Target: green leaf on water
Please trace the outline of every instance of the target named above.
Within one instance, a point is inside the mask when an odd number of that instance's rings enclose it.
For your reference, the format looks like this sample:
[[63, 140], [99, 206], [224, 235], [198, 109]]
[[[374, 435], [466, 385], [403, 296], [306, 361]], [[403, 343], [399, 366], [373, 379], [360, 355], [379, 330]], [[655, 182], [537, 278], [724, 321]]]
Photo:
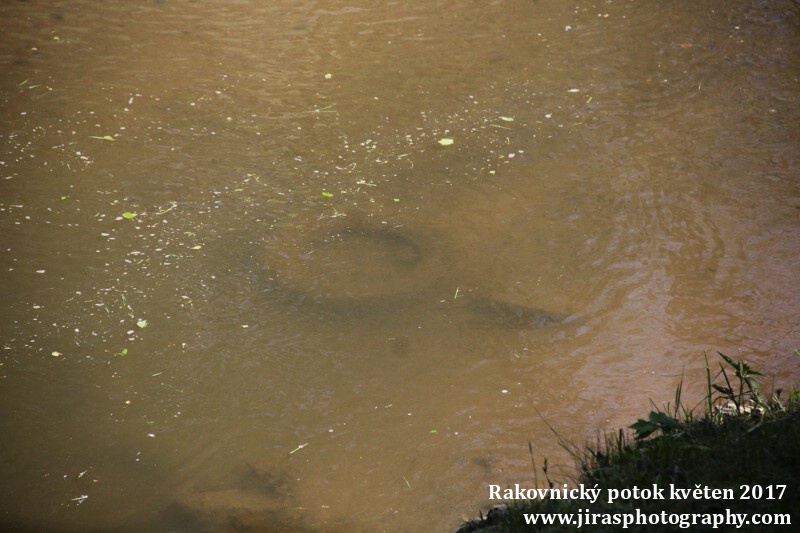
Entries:
[[332, 198], [334, 195], [332, 193], [325, 191], [324, 191], [321, 193], [324, 197], [328, 198]]
[[141, 319], [137, 321], [136, 325], [140, 328], [145, 328], [147, 325], [147, 320], [143, 319]]
[[127, 348], [123, 348], [121, 351], [116, 353], [115, 355], [119, 356], [123, 356], [127, 355], [128, 351]]
[[125, 212], [120, 215], [124, 218], [128, 219], [132, 219], [135, 218], [136, 214], [129, 212]]

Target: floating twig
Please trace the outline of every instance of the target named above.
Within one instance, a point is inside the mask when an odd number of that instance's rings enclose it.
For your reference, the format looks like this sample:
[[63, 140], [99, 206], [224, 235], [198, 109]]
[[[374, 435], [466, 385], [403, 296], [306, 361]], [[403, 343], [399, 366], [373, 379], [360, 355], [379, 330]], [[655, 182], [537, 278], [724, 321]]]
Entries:
[[306, 443], [299, 445], [299, 446], [290, 452], [288, 453], [291, 455], [307, 446], [310, 443]]

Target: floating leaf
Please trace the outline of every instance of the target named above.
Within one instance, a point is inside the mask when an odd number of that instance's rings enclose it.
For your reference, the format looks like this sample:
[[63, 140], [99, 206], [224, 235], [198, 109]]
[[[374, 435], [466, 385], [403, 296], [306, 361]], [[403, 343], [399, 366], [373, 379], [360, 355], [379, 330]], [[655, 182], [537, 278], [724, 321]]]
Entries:
[[115, 355], [122, 356], [128, 355], [127, 354], [128, 352], [127, 348], [123, 348], [121, 351], [116, 353]]
[[451, 138], [443, 138], [438, 140], [438, 143], [443, 146], [448, 146], [453, 144], [454, 140]]
[[325, 198], [330, 198], [334, 196], [332, 193], [325, 191], [321, 192], [322, 196], [327, 197]]
[[125, 212], [120, 215], [124, 218], [128, 219], [132, 219], [135, 218], [136, 214], [129, 212]]
[[143, 319], [139, 319], [136, 324], [140, 328], [145, 328], [147, 325], [147, 320]]
[[191, 246], [191, 250], [198, 250], [202, 248], [202, 246], [200, 245], [196, 245], [192, 247]]
[[101, 137], [97, 136], [90, 136], [90, 138], [101, 140], [111, 141], [115, 141], [116, 139], [109, 135], [106, 135]]

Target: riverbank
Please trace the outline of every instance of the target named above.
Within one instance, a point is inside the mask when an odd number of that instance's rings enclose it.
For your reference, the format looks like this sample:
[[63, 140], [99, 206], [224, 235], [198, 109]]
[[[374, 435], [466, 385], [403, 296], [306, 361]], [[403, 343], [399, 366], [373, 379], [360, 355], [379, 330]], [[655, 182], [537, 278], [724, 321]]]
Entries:
[[[674, 404], [654, 411], [630, 426], [635, 435], [620, 431], [594, 447], [580, 448], [566, 442], [561, 442], [577, 460], [578, 480], [569, 480], [568, 488], [581, 487], [598, 490], [596, 499], [576, 491], [565, 498], [558, 498], [559, 490], [563, 495], [564, 483], [550, 478], [545, 469], [543, 482], [538, 484], [544, 491], [523, 491], [524, 496], [538, 499], [513, 500], [493, 508], [486, 515], [463, 524], [456, 533], [488, 532], [573, 531], [579, 526], [593, 532], [618, 531], [628, 522], [627, 531], [673, 531], [689, 528], [693, 531], [718, 530], [763, 531], [767, 524], [798, 524], [800, 503], [800, 390], [785, 395], [778, 389], [765, 396], [756, 381], [761, 375], [742, 361], [735, 361], [721, 354], [723, 362], [715, 376], [706, 358], [707, 394], [699, 413], [685, 406], [682, 399], [682, 383], [677, 386]], [[520, 494], [519, 487], [502, 487], [498, 494], [513, 497]], [[538, 498], [546, 493], [553, 497]]]

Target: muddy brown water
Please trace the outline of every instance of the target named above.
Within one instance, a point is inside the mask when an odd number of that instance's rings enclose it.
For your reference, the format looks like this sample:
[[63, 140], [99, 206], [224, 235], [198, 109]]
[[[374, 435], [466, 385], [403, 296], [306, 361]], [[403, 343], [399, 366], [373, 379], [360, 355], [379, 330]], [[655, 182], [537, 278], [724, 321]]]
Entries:
[[449, 531], [487, 505], [488, 484], [532, 483], [529, 442], [539, 463], [547, 456], [558, 473], [571, 465], [546, 423], [577, 443], [632, 422], [656, 403], [670, 401], [681, 371], [700, 396], [704, 349], [744, 358], [786, 388], [797, 381], [800, 225], [798, 7], [791, 1], [671, 2], [512, 0], [461, 2], [216, 1], [48, 2], [33, 0], [1, 3], [0, 309], [1, 525], [34, 530]]

